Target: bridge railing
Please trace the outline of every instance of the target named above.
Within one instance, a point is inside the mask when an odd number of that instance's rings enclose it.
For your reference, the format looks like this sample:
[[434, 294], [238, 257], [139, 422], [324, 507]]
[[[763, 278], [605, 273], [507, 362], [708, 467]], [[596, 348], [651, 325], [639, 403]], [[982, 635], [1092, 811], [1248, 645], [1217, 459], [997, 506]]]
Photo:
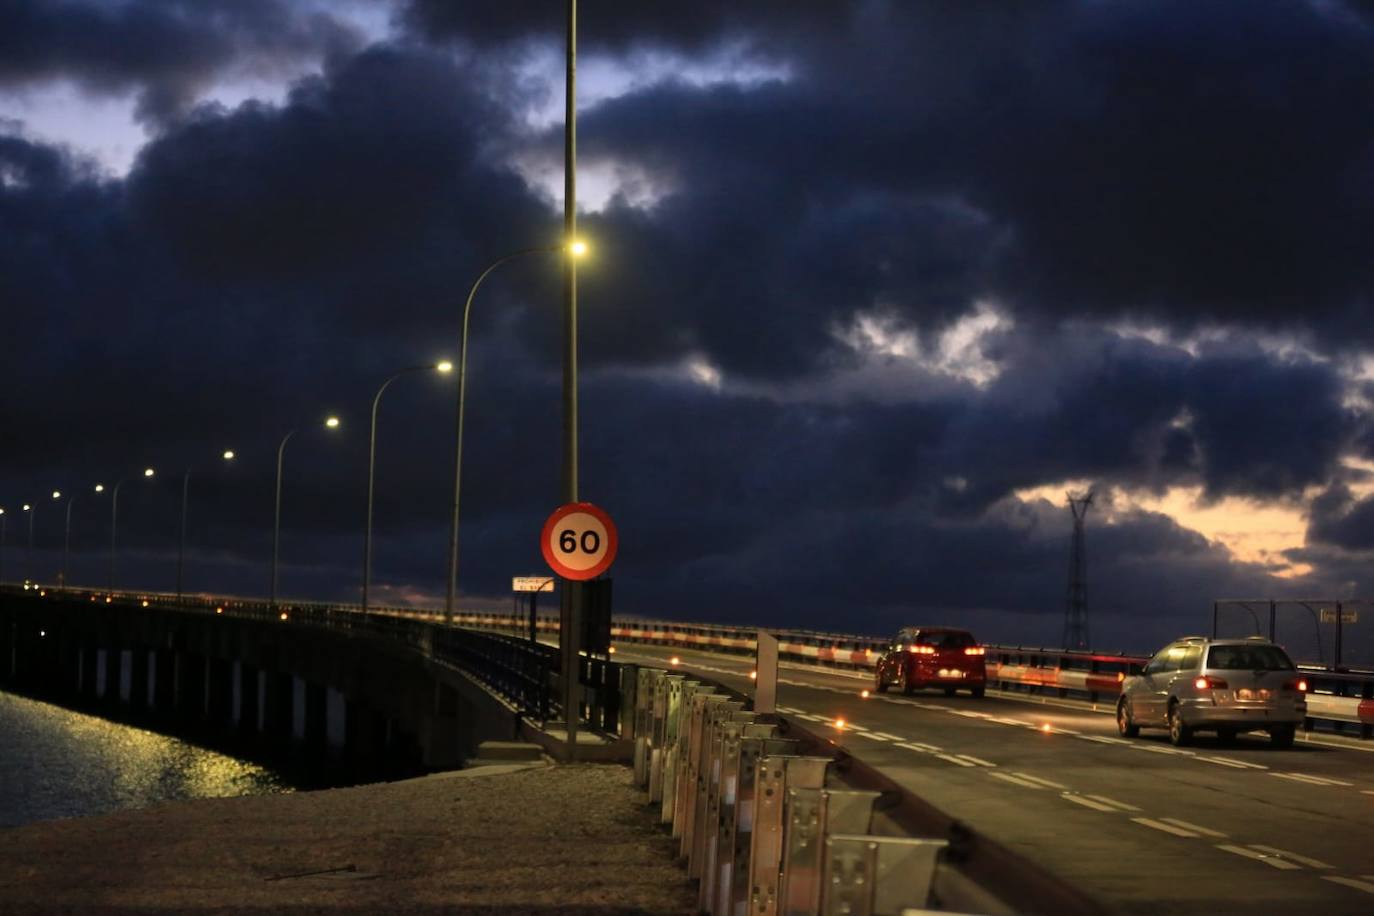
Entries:
[[[1095, 703], [1115, 703], [1125, 677], [1149, 661], [1147, 656], [1121, 652], [1110, 653], [1008, 645], [986, 644], [989, 682], [1004, 690], [1085, 700]], [[1335, 671], [1319, 666], [1299, 665], [1309, 682], [1309, 721], [1342, 732], [1351, 730], [1365, 738], [1374, 737], [1374, 671]], [[612, 638], [616, 641], [698, 649], [753, 656], [758, 628], [621, 617], [612, 622]], [[817, 667], [872, 673], [888, 640], [870, 636], [769, 628], [778, 638], [780, 660]], [[556, 656], [538, 656], [526, 667], [510, 660], [482, 662], [483, 652], [500, 659], [509, 650], [490, 644], [460, 656], [469, 669], [488, 671], [492, 688], [515, 702], [526, 703], [532, 695], [532, 671], [554, 659], [544, 678], [557, 676]], [[589, 698], [584, 715], [591, 721], [619, 723], [620, 690], [617, 672], [595, 659], [584, 659], [581, 679]], [[359, 626], [363, 616], [357, 605], [291, 602], [281, 604], [276, 611], [337, 626]], [[381, 607], [365, 616], [368, 627], [392, 627], [392, 638], [407, 638], [409, 625], [435, 626], [443, 615], [413, 608]], [[463, 612], [454, 615], [455, 626], [471, 631], [528, 633], [528, 616], [513, 613]], [[265, 601], [189, 594], [181, 598], [181, 605], [265, 616], [274, 612]], [[119, 601], [137, 600], [158, 604], [175, 603], [176, 595], [123, 592], [113, 595]], [[551, 636], [558, 632], [559, 620], [555, 614], [536, 617], [536, 631]], [[89, 594], [94, 601], [112, 597], [88, 590], [69, 590]], [[554, 698], [547, 701], [550, 716], [560, 714]], [[530, 647], [529, 641], [511, 636], [521, 646]], [[446, 660], [457, 665], [457, 654]]]

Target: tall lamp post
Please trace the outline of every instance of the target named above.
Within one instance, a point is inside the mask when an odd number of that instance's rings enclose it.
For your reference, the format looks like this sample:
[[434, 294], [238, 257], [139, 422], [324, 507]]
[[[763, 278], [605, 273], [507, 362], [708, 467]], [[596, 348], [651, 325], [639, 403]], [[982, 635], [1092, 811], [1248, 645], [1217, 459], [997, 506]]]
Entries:
[[[187, 468], [183, 476], [180, 525], [176, 579], [176, 599], [179, 605], [183, 592], [183, 577], [188, 511], [189, 480], [193, 469]], [[235, 457], [235, 453], [231, 450], [225, 450], [221, 456], [224, 461], [232, 461]]]
[[402, 376], [410, 373], [424, 371], [436, 371], [445, 375], [453, 370], [453, 364], [445, 359], [435, 364], [411, 366], [396, 372], [384, 381], [377, 391], [372, 403], [369, 448], [367, 499], [363, 569], [362, 598], [362, 613], [368, 613], [372, 562], [372, 535], [375, 469], [375, 454], [378, 410], [382, 395], [391, 384]]
[[[51, 494], [52, 500], [56, 502], [62, 499], [64, 494], [58, 490], [54, 490]], [[30, 541], [30, 549], [32, 549], [32, 532], [31, 530]], [[63, 584], [65, 584], [65, 574], [63, 577]], [[67, 498], [70, 504], [70, 494]], [[32, 516], [31, 518], [31, 524], [32, 522]]]
[[[117, 540], [117, 514], [118, 498], [121, 487], [127, 482], [127, 478], [122, 478], [116, 482], [112, 491], [111, 514], [111, 535], [109, 565], [108, 592], [114, 593], [115, 585], [116, 558]], [[155, 475], [155, 469], [146, 467], [142, 474], [145, 479], [152, 479]], [[95, 491], [99, 492], [104, 488], [98, 484]]]
[[25, 503], [22, 507], [23, 511], [28, 513], [28, 539], [24, 559], [24, 573], [23, 578], [26, 589], [31, 576], [31, 569], [34, 538], [34, 518], [36, 514], [36, 504]]
[[460, 343], [460, 356], [458, 366], [458, 386], [456, 420], [456, 445], [454, 467], [454, 492], [451, 523], [447, 589], [445, 609], [445, 624], [452, 622], [457, 594], [461, 484], [465, 399], [466, 362], [470, 313], [476, 293], [488, 275], [504, 263], [525, 255], [537, 253], [565, 253], [569, 261], [586, 253], [587, 247], [583, 241], [573, 240], [559, 245], [530, 247], [509, 252], [490, 263], [477, 277], [470, 288], [464, 307]]
[[[279, 547], [283, 459], [286, 444], [298, 430], [293, 428], [283, 438], [278, 448], [275, 493], [275, 505], [273, 535], [273, 550], [270, 581], [269, 606], [275, 610], [278, 581]], [[332, 430], [339, 427], [340, 421], [336, 416], [328, 416], [324, 422], [325, 427]]]

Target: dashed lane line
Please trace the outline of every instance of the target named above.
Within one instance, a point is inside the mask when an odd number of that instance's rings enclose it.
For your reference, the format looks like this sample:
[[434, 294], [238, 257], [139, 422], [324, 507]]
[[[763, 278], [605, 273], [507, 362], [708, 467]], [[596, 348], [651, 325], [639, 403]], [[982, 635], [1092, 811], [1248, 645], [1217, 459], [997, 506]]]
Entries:
[[1103, 736], [1089, 735], [1077, 735], [1083, 740], [1104, 744], [1124, 746], [1130, 746], [1131, 742], [1122, 739]]
[[940, 746], [919, 742], [905, 742], [897, 745], [900, 747], [924, 753], [933, 753], [943, 750]]
[[1244, 769], [1253, 769], [1268, 770], [1266, 766], [1251, 763], [1230, 758], [1220, 757], [1198, 756], [1198, 760], [1233, 768]]
[[1099, 795], [1089, 794], [1085, 796], [1101, 803], [1112, 806], [1121, 811], [1134, 812], [1138, 812], [1142, 809], [1136, 806]]
[[1218, 838], [1226, 838], [1227, 834], [1204, 827], [1176, 818], [1158, 818], [1161, 822], [1172, 824], [1186, 830], [1192, 831], [1200, 835]]
[[1320, 777], [1297, 773], [1284, 773], [1272, 772], [1268, 775], [1313, 785], [1335, 787], [1351, 787], [1355, 783], [1324, 777]]
[[1287, 851], [1268, 846], [1256, 844], [1249, 844], [1249, 848], [1260, 852], [1279, 856], [1283, 858], [1317, 870], [1330, 869], [1334, 867], [1328, 863]]
[[1065, 792], [1060, 796], [1065, 800], [1094, 810], [1111, 813], [1119, 813], [1118, 809], [1083, 796]]
[[1282, 870], [1300, 870], [1302, 866], [1271, 854], [1244, 847], [1227, 844], [1217, 844], [1215, 848], [1258, 861], [1262, 862], [1272, 867]]
[[1021, 772], [1015, 772], [1014, 775], [1022, 779], [1029, 780], [1047, 788], [1063, 790], [1067, 790], [1067, 786], [1044, 778]]
[[941, 753], [934, 753], [933, 756], [962, 767], [974, 767], [978, 765], [957, 756]]
[[1374, 876], [1363, 876], [1372, 880], [1368, 881], [1338, 876], [1322, 876], [1323, 880], [1338, 884], [1365, 892], [1365, 893], [1374, 894]]
[[1196, 752], [1181, 750], [1176, 748], [1142, 744], [1129, 744], [1128, 746], [1134, 749], [1161, 754], [1180, 756], [1196, 756]]
[[894, 742], [900, 742], [905, 740], [903, 737], [890, 734], [885, 732], [871, 731], [868, 736]]
[[966, 754], [957, 755], [963, 759], [971, 761], [976, 765], [992, 768], [997, 766], [997, 764], [975, 756]]
[[1196, 838], [1201, 836], [1199, 833], [1164, 822], [1144, 817], [1133, 817], [1132, 822], [1163, 832], [1186, 838]]
[[1023, 777], [1007, 773], [999, 772], [989, 772], [988, 775], [1003, 781], [1026, 788], [1037, 790], [1044, 790], [1046, 787]]

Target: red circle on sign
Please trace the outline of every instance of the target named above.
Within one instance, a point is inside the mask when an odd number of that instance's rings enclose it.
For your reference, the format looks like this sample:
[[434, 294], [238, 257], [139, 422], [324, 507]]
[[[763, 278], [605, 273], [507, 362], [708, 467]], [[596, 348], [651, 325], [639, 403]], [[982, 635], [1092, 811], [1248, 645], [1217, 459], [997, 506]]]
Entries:
[[552, 513], [544, 524], [541, 535], [541, 551], [550, 568], [562, 578], [573, 580], [589, 580], [605, 572], [614, 561], [618, 547], [618, 532], [611, 518], [605, 511], [590, 503], [580, 502], [562, 505]]

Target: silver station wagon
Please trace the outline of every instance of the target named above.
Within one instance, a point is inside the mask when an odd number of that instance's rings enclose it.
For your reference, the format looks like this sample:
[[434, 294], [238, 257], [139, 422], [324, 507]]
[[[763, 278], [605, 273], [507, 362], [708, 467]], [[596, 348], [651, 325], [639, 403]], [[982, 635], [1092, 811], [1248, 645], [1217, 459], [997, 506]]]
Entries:
[[1200, 730], [1214, 731], [1222, 742], [1229, 742], [1240, 732], [1267, 731], [1274, 747], [1290, 747], [1306, 713], [1306, 682], [1282, 648], [1262, 638], [1220, 639], [1192, 636], [1176, 640], [1158, 652], [1138, 675], [1126, 678], [1117, 707], [1117, 722], [1121, 736], [1136, 737], [1141, 728], [1167, 728], [1172, 744], [1184, 745]]

